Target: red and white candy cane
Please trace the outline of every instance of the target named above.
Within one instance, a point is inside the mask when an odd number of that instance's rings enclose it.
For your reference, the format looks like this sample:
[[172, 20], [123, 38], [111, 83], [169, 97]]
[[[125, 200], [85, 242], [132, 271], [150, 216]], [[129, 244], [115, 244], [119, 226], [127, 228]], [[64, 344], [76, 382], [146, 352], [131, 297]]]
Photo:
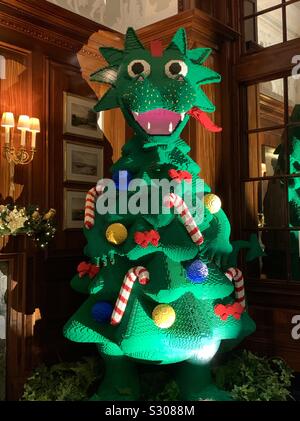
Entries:
[[195, 244], [200, 245], [205, 241], [202, 234], [194, 220], [186, 204], [182, 198], [175, 193], [171, 193], [170, 195], [165, 198], [165, 205], [171, 207], [175, 207], [181, 218], [192, 240]]
[[143, 267], [139, 266], [130, 269], [125, 276], [123, 281], [122, 286], [111, 317], [111, 325], [116, 325], [120, 323], [125, 312], [126, 308], [131, 292], [133, 285], [137, 278], [141, 285], [146, 285], [149, 281], [149, 272]]
[[235, 294], [236, 299], [241, 305], [244, 309], [246, 305], [245, 296], [244, 280], [242, 272], [239, 269], [235, 268], [229, 268], [225, 274], [231, 282], [232, 280], [234, 284]]
[[87, 229], [89, 229], [93, 228], [95, 221], [95, 206], [96, 198], [102, 194], [104, 189], [104, 186], [99, 182], [96, 187], [94, 187], [87, 192], [85, 203], [85, 209], [84, 224]]

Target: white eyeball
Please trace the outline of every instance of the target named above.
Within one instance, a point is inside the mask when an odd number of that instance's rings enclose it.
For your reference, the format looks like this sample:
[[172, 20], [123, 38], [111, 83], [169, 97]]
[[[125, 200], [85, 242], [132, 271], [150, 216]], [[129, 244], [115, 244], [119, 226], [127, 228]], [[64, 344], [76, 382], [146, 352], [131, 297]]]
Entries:
[[141, 59], [138, 59], [131, 62], [130, 62], [127, 69], [128, 69], [128, 73], [130, 77], [134, 78], [138, 76], [148, 77], [151, 72], [151, 68], [150, 64], [146, 61]]
[[173, 79], [177, 79], [179, 75], [180, 76], [184, 77], [186, 76], [188, 72], [188, 68], [185, 62], [184, 62], [180, 60], [170, 60], [165, 66], [165, 72], [168, 77]]

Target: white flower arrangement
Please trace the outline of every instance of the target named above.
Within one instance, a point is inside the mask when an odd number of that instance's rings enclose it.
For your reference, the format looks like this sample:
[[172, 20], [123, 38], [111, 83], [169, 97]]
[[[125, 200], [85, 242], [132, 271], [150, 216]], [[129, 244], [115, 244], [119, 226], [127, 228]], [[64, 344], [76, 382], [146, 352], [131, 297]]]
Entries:
[[56, 213], [55, 209], [51, 209], [47, 212], [41, 214], [38, 208], [31, 206], [27, 208], [14, 205], [0, 205], [0, 237], [3, 236], [25, 234], [33, 238], [37, 242], [40, 247], [44, 248], [48, 243], [50, 239], [54, 237], [56, 230], [54, 222], [54, 218]]

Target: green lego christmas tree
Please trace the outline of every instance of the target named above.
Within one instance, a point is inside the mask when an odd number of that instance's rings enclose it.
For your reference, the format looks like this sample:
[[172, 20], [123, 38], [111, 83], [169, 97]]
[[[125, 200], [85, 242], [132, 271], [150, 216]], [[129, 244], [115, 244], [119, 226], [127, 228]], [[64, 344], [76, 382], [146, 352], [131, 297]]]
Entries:
[[[236, 245], [234, 252], [230, 240], [230, 224], [221, 207], [221, 202], [199, 178], [200, 167], [187, 155], [191, 148], [179, 137], [190, 117], [194, 117], [209, 130], [216, 132], [221, 130], [211, 122], [206, 113], [216, 109], [201, 89], [201, 85], [221, 81], [218, 74], [202, 65], [211, 52], [207, 47], [188, 50], [185, 31], [180, 29], [164, 52], [159, 42], [152, 43], [150, 51], [146, 50], [131, 27], [127, 32], [124, 51], [108, 48], [99, 49], [109, 65], [91, 75], [91, 80], [110, 84], [111, 88], [100, 100], [95, 109], [99, 111], [120, 107], [128, 123], [134, 130], [134, 136], [123, 148], [122, 158], [112, 167], [113, 190], [107, 182], [101, 181], [87, 194], [84, 231], [87, 241], [85, 254], [90, 260], [80, 264], [71, 285], [75, 289], [90, 296], [65, 325], [64, 335], [72, 341], [95, 343], [106, 364], [105, 377], [93, 400], [133, 400], [140, 396], [135, 362], [143, 362], [157, 364], [179, 363], [176, 377], [183, 399], [229, 399], [227, 395], [212, 385], [209, 362], [219, 350], [233, 346], [255, 330], [255, 325], [246, 311], [243, 278], [240, 270], [229, 267], [236, 260], [237, 248], [249, 247], [248, 258], [253, 258], [258, 247], [256, 239]], [[167, 194], [162, 187], [164, 181], [173, 183]]]

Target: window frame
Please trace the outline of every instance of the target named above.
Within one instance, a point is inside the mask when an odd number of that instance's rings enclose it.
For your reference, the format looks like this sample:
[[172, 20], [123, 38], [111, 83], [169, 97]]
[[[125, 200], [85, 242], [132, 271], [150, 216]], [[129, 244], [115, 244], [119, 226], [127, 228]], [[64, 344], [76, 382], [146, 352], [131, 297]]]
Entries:
[[[285, 128], [285, 145], [288, 146], [287, 128], [292, 125], [288, 122], [289, 113], [288, 90], [288, 79], [291, 75], [292, 69], [295, 64], [292, 63], [292, 57], [299, 54], [300, 48], [300, 38], [287, 41], [287, 36], [282, 43], [273, 45], [265, 48], [261, 47], [259, 50], [245, 53], [244, 30], [244, 0], [239, 1], [240, 30], [242, 38], [239, 44], [237, 58], [235, 67], [238, 90], [236, 105], [240, 111], [234, 118], [236, 124], [238, 129], [235, 139], [234, 151], [240, 158], [240, 163], [234, 168], [234, 177], [236, 177], [234, 184], [235, 188], [238, 193], [238, 200], [235, 202], [234, 211], [237, 227], [236, 232], [239, 238], [245, 238], [247, 233], [256, 232], [256, 233], [273, 230], [273, 227], [260, 227], [262, 228], [245, 227], [243, 221], [243, 216], [240, 211], [245, 201], [244, 184], [248, 182], [277, 179], [287, 180], [295, 177], [300, 178], [300, 173], [294, 174], [288, 174], [290, 166], [288, 149], [286, 149], [287, 166], [284, 174], [274, 176], [258, 177], [245, 177], [244, 168], [244, 163], [249, 163], [248, 150], [248, 134], [251, 133], [268, 131], [271, 129]], [[254, 130], [248, 128], [248, 115], [247, 90], [249, 86], [283, 77], [284, 83], [284, 124], [272, 127], [262, 127]], [[287, 257], [287, 268], [288, 274], [287, 279], [262, 279], [258, 277], [251, 277], [247, 276], [252, 287], [272, 286], [276, 287], [285, 285], [288, 288], [295, 288], [300, 291], [300, 282], [292, 279], [291, 266], [291, 258]], [[290, 231], [297, 231], [300, 227], [289, 227], [288, 224], [290, 220], [288, 200], [288, 190], [287, 183], [285, 183], [286, 187], [285, 191], [287, 216], [285, 228], [277, 227], [281, 232], [286, 233]], [[286, 6], [298, 1], [294, 0], [283, 1], [276, 6], [256, 13], [261, 14], [267, 11], [273, 10], [281, 8], [285, 10]], [[245, 259], [242, 260], [243, 267], [245, 268]], [[287, 35], [287, 27], [283, 28]], [[274, 56], [279, 58], [274, 61]]]

